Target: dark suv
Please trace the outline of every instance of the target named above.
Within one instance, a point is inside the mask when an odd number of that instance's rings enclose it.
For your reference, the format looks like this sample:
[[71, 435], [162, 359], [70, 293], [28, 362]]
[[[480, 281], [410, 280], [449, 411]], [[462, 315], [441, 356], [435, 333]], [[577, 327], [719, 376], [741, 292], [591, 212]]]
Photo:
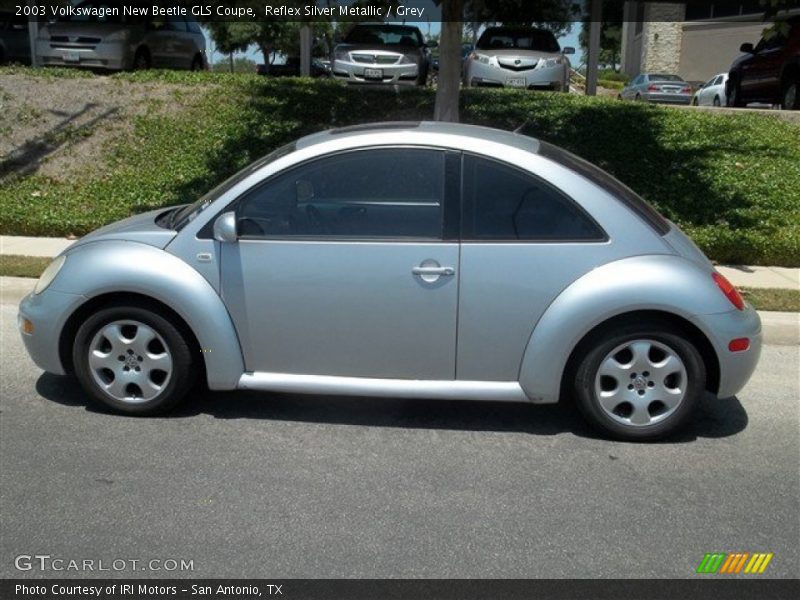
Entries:
[[742, 44], [740, 50], [746, 54], [735, 60], [730, 69], [728, 82], [726, 88], [729, 106], [741, 107], [750, 102], [762, 102], [780, 105], [783, 109], [800, 110], [800, 97], [798, 93], [798, 83], [800, 79], [800, 17], [795, 17], [787, 21], [789, 27], [788, 32], [780, 32], [769, 38], [762, 38], [755, 47], [750, 43]]

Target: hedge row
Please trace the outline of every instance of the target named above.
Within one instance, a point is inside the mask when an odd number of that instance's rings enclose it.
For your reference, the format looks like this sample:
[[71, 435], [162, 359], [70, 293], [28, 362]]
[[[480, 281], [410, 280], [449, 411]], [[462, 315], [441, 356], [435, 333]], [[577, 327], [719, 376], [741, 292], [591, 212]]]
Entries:
[[[637, 191], [685, 229], [712, 259], [732, 263], [800, 266], [800, 126], [757, 114], [725, 115], [570, 95], [504, 90], [465, 90], [462, 95], [462, 121], [507, 129], [522, 128], [525, 133], [556, 143], [603, 167]], [[155, 82], [194, 86], [190, 96], [199, 98], [180, 111], [164, 114], [154, 110], [138, 118], [108, 145], [105, 167], [66, 182], [51, 181], [37, 174], [0, 183], [0, 233], [24, 235], [80, 235], [110, 221], [156, 207], [190, 201], [254, 159], [299, 136], [335, 126], [374, 121], [427, 119], [433, 114], [434, 91], [426, 89], [393, 90], [347, 87], [328, 80], [266, 79], [257, 76], [155, 71], [114, 76], [111, 86], [146, 85]]]

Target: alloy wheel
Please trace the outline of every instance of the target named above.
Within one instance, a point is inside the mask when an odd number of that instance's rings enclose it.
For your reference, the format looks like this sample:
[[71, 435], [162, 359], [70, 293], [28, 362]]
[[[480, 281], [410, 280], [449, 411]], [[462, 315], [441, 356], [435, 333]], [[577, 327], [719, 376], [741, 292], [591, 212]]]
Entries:
[[607, 354], [601, 362], [595, 377], [595, 393], [601, 409], [613, 420], [627, 426], [640, 427], [649, 426], [664, 420], [676, 411], [686, 395], [687, 387], [687, 370], [679, 355], [665, 344], [649, 339], [636, 339], [620, 345]]
[[138, 404], [151, 401], [161, 394], [168, 384], [172, 375], [173, 361], [169, 348], [161, 335], [151, 327], [141, 322], [133, 320], [118, 320], [104, 325], [94, 336], [89, 346], [88, 364], [95, 383], [107, 394], [117, 400], [129, 404]]

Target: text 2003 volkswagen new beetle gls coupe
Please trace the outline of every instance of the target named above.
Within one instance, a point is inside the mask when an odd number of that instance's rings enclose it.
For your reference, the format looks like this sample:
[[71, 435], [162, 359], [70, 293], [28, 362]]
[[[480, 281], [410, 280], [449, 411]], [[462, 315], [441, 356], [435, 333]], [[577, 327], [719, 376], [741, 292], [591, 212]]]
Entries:
[[706, 389], [722, 398], [736, 394], [753, 374], [761, 348], [760, 319], [687, 237], [628, 188], [594, 166], [554, 146], [519, 134], [471, 126], [435, 123], [388, 123], [344, 128], [308, 136], [261, 159], [191, 205], [139, 215], [101, 229], [81, 239], [52, 262], [20, 307], [20, 328], [29, 353], [40, 367], [55, 374], [74, 372], [91, 398], [125, 414], [153, 414], [175, 406], [201, 373], [212, 390], [244, 389], [321, 394], [546, 402], [573, 397], [592, 424], [609, 435], [625, 439], [650, 439], [666, 435], [686, 422]]

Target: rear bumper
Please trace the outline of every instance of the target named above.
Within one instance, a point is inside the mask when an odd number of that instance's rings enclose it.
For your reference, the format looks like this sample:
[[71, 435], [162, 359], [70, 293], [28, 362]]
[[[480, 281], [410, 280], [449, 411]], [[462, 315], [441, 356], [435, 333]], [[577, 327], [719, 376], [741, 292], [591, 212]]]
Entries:
[[[692, 320], [707, 336], [714, 347], [719, 362], [720, 374], [718, 397], [723, 398], [734, 396], [746, 385], [757, 366], [761, 351], [763, 337], [760, 316], [748, 305], [743, 311], [733, 310], [725, 313], [695, 316]], [[731, 340], [747, 337], [751, 343], [747, 350], [739, 352], [732, 352], [727, 348]]]
[[645, 99], [651, 102], [658, 103], [671, 104], [690, 105], [692, 98], [692, 94], [653, 93], [649, 93], [645, 96]]

